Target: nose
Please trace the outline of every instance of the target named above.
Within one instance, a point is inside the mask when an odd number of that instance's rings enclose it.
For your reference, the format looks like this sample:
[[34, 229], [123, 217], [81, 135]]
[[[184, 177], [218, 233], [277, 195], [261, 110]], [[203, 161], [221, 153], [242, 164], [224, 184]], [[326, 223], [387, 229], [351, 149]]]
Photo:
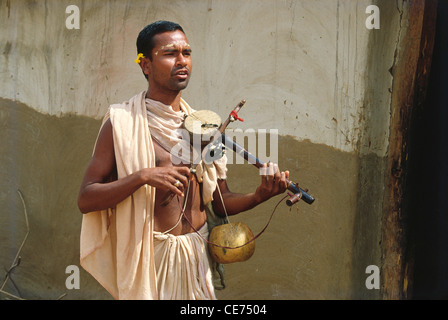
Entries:
[[187, 58], [183, 53], [179, 53], [176, 61], [176, 65], [179, 66], [183, 67], [187, 65], [188, 61], [187, 62]]

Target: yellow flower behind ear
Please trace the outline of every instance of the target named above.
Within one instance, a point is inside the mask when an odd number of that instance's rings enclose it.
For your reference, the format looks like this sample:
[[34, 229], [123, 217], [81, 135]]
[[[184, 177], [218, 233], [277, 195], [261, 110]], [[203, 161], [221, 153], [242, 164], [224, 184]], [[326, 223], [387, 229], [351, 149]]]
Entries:
[[141, 58], [144, 58], [144, 55], [141, 53], [139, 53], [137, 59], [135, 61], [136, 64], [140, 64], [141, 60]]

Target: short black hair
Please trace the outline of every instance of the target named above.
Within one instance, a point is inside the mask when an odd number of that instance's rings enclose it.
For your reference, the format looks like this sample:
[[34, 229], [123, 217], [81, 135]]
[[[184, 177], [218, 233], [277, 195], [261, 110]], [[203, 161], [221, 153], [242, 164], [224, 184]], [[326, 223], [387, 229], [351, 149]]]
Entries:
[[184, 30], [179, 24], [169, 21], [159, 20], [145, 27], [139, 34], [137, 40], [137, 54], [142, 53], [146, 57], [152, 60], [151, 54], [155, 44], [154, 45], [153, 37], [158, 34], [165, 32], [175, 31], [179, 30], [185, 34]]

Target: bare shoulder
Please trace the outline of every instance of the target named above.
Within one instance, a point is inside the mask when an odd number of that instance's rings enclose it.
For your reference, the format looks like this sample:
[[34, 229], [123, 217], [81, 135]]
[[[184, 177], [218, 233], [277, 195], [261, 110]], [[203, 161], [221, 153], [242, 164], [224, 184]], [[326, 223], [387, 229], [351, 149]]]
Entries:
[[101, 129], [96, 143], [94, 152], [85, 174], [85, 178], [84, 183], [89, 184], [97, 182], [104, 182], [109, 180], [114, 175], [116, 166], [115, 160], [113, 136], [112, 125], [109, 118], [104, 124]]
[[113, 135], [112, 124], [110, 119], [108, 119], [103, 125], [99, 133], [95, 148], [94, 155], [95, 157], [95, 154], [100, 154], [104, 152], [108, 152], [112, 151], [110, 150], [111, 148], [113, 152]]

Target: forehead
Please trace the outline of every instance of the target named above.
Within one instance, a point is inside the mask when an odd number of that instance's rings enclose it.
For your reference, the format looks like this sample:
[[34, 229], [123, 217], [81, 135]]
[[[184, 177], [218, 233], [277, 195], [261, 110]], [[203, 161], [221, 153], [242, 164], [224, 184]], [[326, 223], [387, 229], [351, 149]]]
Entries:
[[155, 50], [159, 50], [162, 46], [172, 45], [173, 44], [177, 44], [182, 46], [189, 45], [188, 41], [185, 35], [182, 31], [178, 30], [174, 31], [166, 32], [155, 35], [153, 39], [154, 41], [154, 48]]

